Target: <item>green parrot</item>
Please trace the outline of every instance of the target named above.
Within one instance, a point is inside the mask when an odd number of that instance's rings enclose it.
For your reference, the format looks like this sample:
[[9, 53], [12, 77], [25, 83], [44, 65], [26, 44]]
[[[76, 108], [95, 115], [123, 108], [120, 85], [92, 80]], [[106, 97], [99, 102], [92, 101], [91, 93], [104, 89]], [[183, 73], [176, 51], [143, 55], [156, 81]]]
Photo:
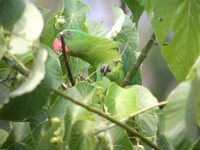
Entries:
[[[121, 85], [123, 81], [126, 74], [126, 73], [123, 66], [123, 62], [121, 58], [120, 49], [121, 43], [105, 38], [99, 37], [94, 36], [84, 32], [77, 29], [66, 29], [61, 32], [63, 32], [66, 50], [67, 53], [72, 56], [77, 57], [87, 62], [92, 65], [95, 69], [100, 71], [101, 76], [105, 76], [109, 78], [110, 80], [115, 82], [120, 85]], [[61, 42], [59, 38], [56, 38], [53, 43], [53, 50], [57, 52], [61, 50]]]

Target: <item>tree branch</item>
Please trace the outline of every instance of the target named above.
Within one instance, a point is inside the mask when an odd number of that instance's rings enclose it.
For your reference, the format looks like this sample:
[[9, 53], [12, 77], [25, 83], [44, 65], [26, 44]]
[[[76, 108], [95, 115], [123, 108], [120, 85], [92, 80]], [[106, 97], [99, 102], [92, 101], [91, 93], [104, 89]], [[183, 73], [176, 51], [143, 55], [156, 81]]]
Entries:
[[[161, 102], [155, 105], [148, 107], [142, 109], [136, 112], [124, 119], [120, 120], [120, 122], [124, 122], [130, 119], [131, 118], [136, 116], [140, 114], [150, 110], [156, 107], [163, 106], [165, 106], [168, 102], [169, 101], [165, 101]], [[100, 134], [98, 133], [103, 132], [116, 126], [116, 124], [112, 124], [110, 125], [105, 128], [103, 128], [95, 132], [95, 134]]]
[[125, 78], [121, 86], [124, 87], [128, 85], [129, 85], [129, 84], [131, 80], [136, 74], [142, 63], [146, 57], [149, 51], [152, 47], [154, 43], [155, 35], [153, 34], [150, 39], [146, 46], [143, 48], [135, 64], [134, 63], [131, 69], [127, 74], [125, 77]]
[[62, 31], [60, 34], [60, 38], [62, 46], [62, 53], [64, 60], [68, 75], [69, 78], [72, 86], [76, 85], [75, 84], [75, 82], [72, 75], [70, 67], [66, 54], [65, 44], [63, 36], [63, 35]]
[[65, 98], [66, 99], [72, 102], [73, 103], [78, 105], [88, 110], [89, 111], [94, 113], [102, 117], [115, 124], [131, 133], [135, 136], [139, 138], [144, 142], [156, 150], [159, 150], [159, 148], [151, 141], [147, 138], [142, 135], [135, 130], [129, 126], [117, 120], [112, 117], [111, 117], [95, 108], [89, 106], [85, 104], [80, 101], [77, 100], [63, 92], [56, 89], [52, 90], [58, 95]]

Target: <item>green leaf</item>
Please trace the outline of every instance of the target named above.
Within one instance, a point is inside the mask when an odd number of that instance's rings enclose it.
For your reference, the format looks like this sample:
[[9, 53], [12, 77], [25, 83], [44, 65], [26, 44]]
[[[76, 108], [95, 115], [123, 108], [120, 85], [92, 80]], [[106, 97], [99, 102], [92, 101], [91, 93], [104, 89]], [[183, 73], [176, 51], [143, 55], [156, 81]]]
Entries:
[[41, 13], [43, 16], [47, 15], [50, 11], [50, 10], [43, 7], [37, 6], [37, 8]]
[[51, 121], [52, 126], [51, 124], [51, 126], [44, 135], [39, 141], [37, 146], [36, 146], [35, 150], [60, 150], [62, 148], [63, 142], [62, 140], [63, 136], [63, 127], [62, 122], [58, 119], [60, 118], [52, 118]]
[[[56, 117], [58, 117], [65, 122], [65, 136], [64, 140], [65, 140], [67, 145], [68, 143], [70, 147], [69, 149], [74, 148], [74, 146], [79, 146], [77, 145], [73, 145], [73, 139], [70, 138], [80, 138], [75, 136], [78, 134], [85, 134], [78, 130], [81, 128], [81, 130], [88, 130], [88, 127], [83, 125], [89, 123], [86, 121], [92, 121], [95, 119], [93, 113], [89, 112], [83, 108], [71, 103], [63, 98], [58, 98], [54, 105], [52, 106], [51, 115], [51, 116]], [[93, 85], [91, 85], [85, 82], [79, 82], [76, 86], [66, 91], [68, 94], [86, 104], [91, 105], [97, 106], [97, 104], [99, 100], [97, 95], [102, 89]], [[87, 141], [88, 136], [84, 137], [86, 136], [83, 135], [82, 141]], [[92, 128], [88, 134], [92, 134], [93, 131]], [[77, 127], [77, 132], [75, 132], [75, 131]]]
[[28, 93], [24, 93], [23, 95], [15, 97], [10, 98], [9, 100], [5, 100], [4, 104], [0, 110], [0, 118], [6, 120], [20, 120], [34, 115], [41, 111], [43, 106], [46, 104], [50, 95], [51, 89], [56, 89], [61, 85], [62, 79], [61, 72], [61, 68], [57, 57], [52, 50], [49, 50], [46, 48], [50, 54], [47, 61], [46, 73], [44, 78], [36, 88], [32, 91]]
[[113, 37], [119, 32], [120, 32], [121, 29], [124, 21], [125, 21], [125, 15], [122, 9], [117, 6], [114, 5], [113, 8], [114, 20], [114, 24], [110, 31], [107, 33], [106, 32], [106, 37], [109, 38]]
[[1, 25], [6, 29], [11, 30], [15, 23], [19, 20], [23, 13], [26, 5], [24, 0], [18, 0], [16, 4], [16, 1], [10, 0], [1, 0], [0, 3], [0, 25]]
[[45, 24], [43, 32], [41, 36], [41, 43], [45, 44], [46, 45], [51, 48], [53, 47], [53, 42], [57, 35], [61, 30], [56, 29], [55, 26], [55, 16], [61, 13], [59, 12], [57, 12], [50, 17], [50, 18]]
[[96, 22], [92, 20], [86, 20], [86, 24], [85, 22], [87, 28], [85, 32], [88, 32], [89, 34], [101, 37], [103, 35], [104, 35], [105, 30], [104, 32], [102, 24]]
[[12, 149], [18, 148], [23, 149], [31, 150], [34, 145], [34, 141], [32, 136], [30, 126], [28, 122], [16, 122], [14, 123], [15, 122], [11, 123], [11, 130], [9, 135], [6, 141], [1, 148]]
[[192, 145], [189, 150], [198, 150], [200, 146], [200, 138], [198, 138]]
[[[73, 116], [72, 123], [79, 119], [84, 120], [88, 120], [93, 119], [93, 115], [84, 109], [71, 103], [66, 100], [62, 98], [58, 98], [52, 108], [52, 114], [50, 114], [54, 117], [58, 117], [62, 120], [63, 120], [66, 114], [66, 112], [69, 113], [69, 116], [73, 114]], [[66, 91], [66, 93], [70, 94], [73, 97], [77, 97], [75, 98], [87, 104], [91, 104], [90, 105], [94, 104], [94, 105], [98, 102], [98, 98], [96, 94], [100, 91], [101, 91], [101, 88], [98, 87], [90, 84], [86, 82], [79, 82], [76, 86]]]
[[[70, 67], [73, 77], [76, 78], [82, 71], [83, 73], [84, 68], [86, 71], [87, 69], [90, 65], [86, 62], [78, 58], [74, 57], [68, 57]], [[66, 67], [65, 62], [62, 55], [61, 55], [59, 59], [60, 59], [61, 64], [64, 77], [65, 75], [66, 77], [67, 71]], [[67, 81], [69, 82], [69, 80], [67, 77]]]
[[1, 60], [6, 49], [5, 50], [6, 46], [5, 48], [5, 42], [3, 30], [0, 26], [0, 60]]
[[0, 146], [5, 142], [9, 134], [4, 130], [2, 129], [0, 129], [0, 138], [1, 136], [0, 141]]
[[31, 49], [29, 48], [34, 46], [34, 42], [38, 39], [42, 31], [43, 27], [43, 19], [41, 14], [37, 8], [32, 4], [27, 4], [23, 14], [19, 21], [15, 24], [13, 31], [13, 35], [11, 35], [10, 50], [11, 53], [14, 54], [21, 54], [25, 53], [30, 50]]
[[94, 123], [90, 121], [84, 121], [80, 120], [80, 121], [75, 122], [71, 130], [71, 134], [69, 142], [69, 146], [68, 144], [70, 150], [94, 150], [95, 144], [96, 144], [96, 140], [92, 132], [94, 129]]
[[132, 13], [134, 18], [134, 20], [136, 23], [137, 24], [142, 13], [144, 9], [141, 5], [139, 1], [137, 0], [124, 0], [128, 7]]
[[[126, 74], [129, 70], [130, 72], [131, 67], [132, 67], [136, 60], [136, 49], [138, 41], [138, 35], [136, 31], [136, 28], [135, 23], [132, 22], [128, 16], [125, 16], [125, 20], [122, 27], [120, 32], [114, 37], [114, 40], [121, 42], [122, 44], [120, 48], [121, 53], [123, 62], [123, 68]], [[137, 74], [132, 80], [131, 83], [137, 84], [141, 84], [141, 75], [139, 70]]]
[[[159, 107], [155, 108], [140, 114], [135, 117], [135, 120], [139, 129], [140, 132], [146, 137], [148, 137], [152, 139], [153, 142], [154, 140], [155, 142], [156, 138], [158, 123], [158, 117], [157, 110], [158, 112], [158, 108]], [[136, 85], [134, 87], [137, 94], [138, 104], [138, 108], [139, 110], [147, 108], [153, 106], [157, 105], [158, 103], [157, 99], [156, 99], [148, 89], [142, 86]]]
[[193, 74], [191, 74], [190, 79], [187, 81], [183, 82], [178, 85], [176, 89], [174, 89], [167, 99], [168, 99], [168, 103], [166, 107], [164, 109], [164, 115], [165, 119], [164, 124], [164, 131], [165, 135], [168, 140], [168, 141], [174, 149], [178, 149], [187, 150], [192, 144], [200, 135], [199, 134], [199, 127], [197, 122], [198, 122], [200, 97], [200, 92], [199, 94], [200, 88], [200, 61], [194, 65], [197, 66], [193, 68]]
[[138, 110], [137, 106], [138, 100], [137, 102], [136, 92], [134, 88], [124, 89], [120, 87], [115, 83], [111, 83], [111, 84], [108, 89], [105, 99], [105, 104], [108, 109], [109, 114], [110, 113], [117, 118], [121, 119], [127, 117], [131, 114], [132, 114]]
[[[157, 100], [156, 99], [151, 93], [151, 92], [142, 86], [137, 85], [133, 86], [128, 87], [130, 88], [125, 89], [120, 87], [114, 83], [113, 83], [109, 86], [105, 99], [105, 104], [108, 109], [108, 113], [112, 113], [110, 114], [120, 119], [129, 119], [133, 114], [139, 110], [147, 108], [158, 104]], [[156, 111], [158, 109], [153, 109], [138, 115], [138, 116], [134, 117], [140, 132], [145, 136], [150, 137], [154, 140], [156, 139], [156, 135], [158, 123], [158, 117]]]
[[113, 150], [123, 150], [121, 149], [128, 150], [132, 150], [133, 148], [132, 149], [132, 144], [129, 138], [128, 137], [128, 136], [124, 129], [123, 129], [119, 127], [116, 127], [110, 130], [109, 131], [110, 136], [112, 140], [112, 142]]
[[19, 87], [14, 91], [11, 93], [10, 94], [10, 98], [11, 98], [23, 95], [24, 94], [28, 93], [34, 90], [40, 83], [43, 79], [45, 75], [45, 67], [46, 67], [45, 65], [48, 55], [47, 51], [43, 49], [39, 51], [38, 54], [37, 58], [35, 62], [36, 62], [34, 66], [33, 70], [30, 74], [26, 81]]
[[85, 23], [86, 15], [86, 14], [89, 10], [88, 6], [87, 6], [79, 0], [64, 0], [64, 9], [62, 13], [65, 17], [67, 22], [67, 28], [74, 28], [83, 29]]
[[[200, 9], [199, 8], [200, 2], [196, 0], [171, 0], [165, 1], [161, 0], [157, 0], [155, 6], [154, 13], [153, 26], [157, 41], [158, 41], [162, 50], [163, 55], [171, 71], [175, 77], [179, 81], [183, 81], [186, 77], [190, 69], [194, 63], [200, 53], [200, 29], [199, 31], [200, 21], [196, 18], [199, 18]], [[174, 36], [168, 46], [163, 46], [162, 44], [165, 40], [169, 32]]]

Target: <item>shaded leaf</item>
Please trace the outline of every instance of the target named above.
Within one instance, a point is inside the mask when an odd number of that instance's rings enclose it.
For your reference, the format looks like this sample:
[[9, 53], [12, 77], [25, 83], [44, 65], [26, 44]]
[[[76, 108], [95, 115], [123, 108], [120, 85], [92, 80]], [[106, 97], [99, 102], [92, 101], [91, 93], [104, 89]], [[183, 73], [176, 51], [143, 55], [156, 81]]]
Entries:
[[25, 8], [26, 4], [24, 0], [18, 0], [16, 4], [16, 1], [10, 0], [1, 0], [0, 3], [0, 25], [1, 25], [6, 29], [11, 30], [15, 23], [19, 20], [23, 13]]
[[137, 24], [142, 13], [144, 9], [141, 5], [139, 1], [137, 0], [124, 0], [131, 12], [132, 12], [133, 18], [136, 23]]
[[[89, 112], [83, 108], [72, 103], [68, 101], [63, 98], [58, 98], [54, 105], [53, 106], [51, 111], [51, 115], [54, 117], [58, 117], [65, 122], [65, 132], [64, 141], [65, 139], [67, 145], [71, 143], [68, 142], [72, 141], [71, 137], [75, 138], [75, 136], [76, 132], [72, 130], [79, 127], [83, 130], [87, 130], [87, 126], [82, 126], [83, 124], [87, 124], [87, 121], [94, 121], [95, 117], [95, 115], [93, 113]], [[98, 97], [97, 93], [102, 90], [101, 89], [101, 88], [89, 84], [85, 82], [79, 82], [76, 86], [66, 91], [66, 93], [67, 93], [73, 97], [77, 97], [75, 98], [88, 105], [96, 106], [99, 100], [98, 101]], [[88, 134], [90, 134], [93, 132], [92, 128]], [[78, 121], [81, 121], [81, 124], [79, 125]], [[82, 135], [81, 131], [76, 131], [78, 132]], [[83, 141], [86, 140], [87, 142], [87, 139], [82, 139]]]
[[96, 142], [96, 140], [92, 132], [94, 129], [94, 124], [93, 122], [85, 121], [80, 120], [80, 121], [75, 122], [71, 130], [71, 133], [69, 142], [69, 146], [68, 146], [70, 150], [94, 150]]
[[39, 141], [37, 146], [36, 146], [35, 150], [60, 150], [62, 148], [63, 142], [62, 140], [63, 136], [63, 126], [60, 120], [58, 119], [60, 118], [52, 118], [51, 121], [52, 126], [51, 124], [51, 126]]
[[199, 104], [198, 106], [200, 99], [199, 91], [200, 89], [200, 85], [199, 62], [195, 65], [197, 66], [193, 68], [193, 72], [190, 77], [190, 80], [180, 83], [176, 89], [174, 89], [167, 99], [169, 101], [167, 105], [164, 109], [165, 116], [164, 127], [164, 132], [166, 137], [173, 148], [174, 149], [180, 149], [187, 150], [192, 144], [199, 136], [199, 128], [197, 124], [197, 120], [198, 112]]
[[4, 104], [0, 110], [0, 118], [6, 120], [20, 120], [34, 115], [41, 111], [42, 108], [46, 103], [47, 102], [51, 92], [51, 89], [55, 89], [59, 87], [61, 83], [62, 79], [61, 72], [61, 68], [58, 60], [56, 55], [53, 51], [46, 48], [50, 54], [47, 61], [46, 73], [44, 78], [36, 88], [30, 93], [23, 94], [23, 95], [11, 98], [10, 99], [5, 101]]
[[99, 36], [99, 37], [104, 35], [105, 30], [104, 32], [102, 24], [100, 24], [92, 20], [86, 20], [86, 24], [85, 22], [87, 28], [85, 32], [87, 32], [92, 35]]
[[132, 150], [133, 148], [132, 149], [132, 144], [125, 130], [119, 127], [116, 127], [112, 129], [109, 132], [110, 136], [112, 140], [112, 142], [113, 150]]
[[62, 12], [63, 15], [65, 16], [67, 24], [67, 28], [72, 28], [83, 29], [85, 23], [86, 15], [86, 14], [89, 10], [88, 6], [87, 6], [79, 0], [64, 0], [64, 10]]
[[120, 31], [125, 20], [125, 15], [122, 9], [117, 6], [114, 5], [113, 8], [114, 20], [114, 24], [112, 28], [110, 28], [112, 29], [107, 32], [109, 33], [106, 33], [106, 38], [110, 38], [115, 36], [119, 31], [120, 33]]
[[[123, 61], [123, 68], [125, 72], [125, 74], [129, 71], [134, 63], [135, 63], [136, 59], [136, 48], [138, 41], [138, 35], [136, 31], [135, 23], [132, 22], [128, 16], [125, 16], [125, 20], [122, 27], [121, 31], [114, 37], [114, 40], [118, 41], [122, 43], [121, 48], [120, 46], [121, 57]], [[131, 83], [137, 84], [141, 84], [141, 75], [139, 70], [138, 72], [134, 78], [132, 79]]]
[[41, 7], [37, 6], [37, 8], [41, 13], [43, 16], [47, 15], [50, 11], [50, 10], [43, 7]]
[[40, 38], [40, 42], [46, 45], [50, 48], [54, 47], [53, 46], [53, 42], [56, 37], [58, 34], [58, 33], [62, 31], [64, 29], [57, 29], [55, 26], [56, 16], [59, 16], [61, 13], [61, 11], [57, 11], [59, 12], [56, 12], [45, 22], [44, 29]]
[[[135, 120], [137, 124], [137, 128], [138, 127], [140, 132], [146, 137], [152, 138], [151, 139], [152, 141], [156, 141], [157, 137], [156, 138], [157, 133], [157, 129], [159, 120], [158, 121], [158, 116], [157, 111], [158, 113], [158, 108], [159, 107], [155, 108], [140, 114], [135, 117]], [[157, 100], [148, 89], [142, 86], [136, 85], [134, 87], [137, 94], [138, 104], [138, 108], [139, 110], [144, 109], [149, 107], [154, 106], [158, 104], [158, 102]], [[147, 149], [147, 145], [145, 145], [146, 150]], [[150, 147], [149, 148], [150, 150]]]
[[31, 131], [30, 126], [28, 122], [16, 122], [14, 123], [15, 122], [11, 123], [11, 130], [9, 135], [6, 141], [1, 148], [14, 149], [16, 148], [23, 149], [31, 150], [34, 145], [34, 141], [32, 135], [31, 136]]
[[46, 50], [43, 49], [39, 51], [38, 54], [37, 58], [35, 62], [36, 62], [34, 66], [33, 70], [30, 74], [26, 81], [19, 87], [14, 91], [11, 93], [10, 94], [11, 99], [13, 97], [20, 96], [26, 93], [28, 93], [34, 90], [40, 83], [43, 79], [45, 75], [45, 66], [47, 65], [45, 65], [47, 58], [48, 55]]

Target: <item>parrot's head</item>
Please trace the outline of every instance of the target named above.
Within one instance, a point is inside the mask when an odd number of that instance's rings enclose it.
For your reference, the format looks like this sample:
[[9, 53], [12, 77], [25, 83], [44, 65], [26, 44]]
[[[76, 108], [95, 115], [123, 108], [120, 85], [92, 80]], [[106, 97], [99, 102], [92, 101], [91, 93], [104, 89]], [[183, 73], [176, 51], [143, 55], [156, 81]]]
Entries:
[[[85, 52], [86, 52], [85, 48], [84, 48], [86, 44], [84, 41], [87, 39], [88, 34], [82, 31], [75, 29], [66, 29], [62, 31], [64, 39], [66, 52], [71, 55], [74, 56], [78, 56]], [[53, 48], [55, 52], [60, 52], [62, 47], [61, 41], [59, 36], [60, 34], [55, 39], [53, 43]]]

